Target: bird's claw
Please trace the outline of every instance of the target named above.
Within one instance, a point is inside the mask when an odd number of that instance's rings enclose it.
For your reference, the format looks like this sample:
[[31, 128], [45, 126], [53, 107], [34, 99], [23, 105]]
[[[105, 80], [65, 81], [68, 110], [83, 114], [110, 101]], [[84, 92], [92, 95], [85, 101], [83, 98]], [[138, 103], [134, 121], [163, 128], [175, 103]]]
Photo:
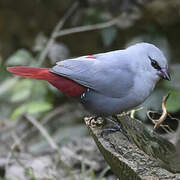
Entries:
[[102, 127], [103, 125], [104, 119], [100, 117], [96, 116], [94, 117], [92, 117], [85, 119], [87, 123], [88, 126], [94, 128], [98, 127]]
[[118, 132], [116, 131], [121, 132], [130, 142], [130, 139], [127, 133], [122, 126], [122, 124], [121, 126], [118, 122], [118, 124], [114, 121], [108, 118], [105, 118], [105, 120], [111, 123], [111, 125], [112, 123], [114, 127], [106, 128], [103, 129], [101, 133], [101, 137], [102, 135], [103, 137], [104, 133], [107, 133]]

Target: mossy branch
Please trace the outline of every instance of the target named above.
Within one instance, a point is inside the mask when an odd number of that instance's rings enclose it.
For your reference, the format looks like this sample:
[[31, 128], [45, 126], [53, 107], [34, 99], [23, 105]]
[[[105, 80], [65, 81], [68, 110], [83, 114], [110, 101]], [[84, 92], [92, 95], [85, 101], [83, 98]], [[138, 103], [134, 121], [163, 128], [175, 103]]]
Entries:
[[107, 127], [112, 127], [112, 123], [110, 121], [104, 120], [101, 118], [96, 119], [90, 118], [85, 118], [85, 122], [89, 129], [91, 134], [95, 141], [100, 151], [111, 168], [114, 173], [121, 179], [143, 179], [147, 177], [169, 179], [175, 179], [178, 175], [174, 174], [180, 171], [180, 158], [178, 158], [180, 154], [178, 146], [179, 145], [173, 144], [166, 139], [159, 135], [152, 129], [147, 128], [140, 120], [136, 119], [132, 119], [129, 115], [119, 116], [111, 119], [116, 122], [118, 126], [120, 126], [126, 131], [130, 141], [119, 131], [113, 132], [108, 131], [104, 133], [104, 129], [107, 129]]

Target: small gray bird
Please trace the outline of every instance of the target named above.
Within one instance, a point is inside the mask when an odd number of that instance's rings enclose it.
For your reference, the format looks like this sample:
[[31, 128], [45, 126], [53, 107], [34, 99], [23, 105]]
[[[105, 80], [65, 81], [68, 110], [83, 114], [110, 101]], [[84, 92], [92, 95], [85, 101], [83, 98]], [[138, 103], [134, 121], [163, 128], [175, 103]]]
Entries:
[[170, 76], [168, 73], [168, 66], [167, 61], [160, 49], [153, 45], [148, 43], [139, 43], [122, 50], [114, 51], [70, 59], [58, 62], [56, 66], [52, 67], [51, 69], [47, 68], [20, 67], [8, 67], [7, 70], [16, 75], [33, 78], [44, 80], [46, 80], [54, 86], [68, 95], [78, 98], [79, 100], [89, 111], [98, 116], [106, 116], [115, 115], [132, 108], [144, 102], [147, 97], [151, 94], [156, 84], [161, 78], [170, 80]]

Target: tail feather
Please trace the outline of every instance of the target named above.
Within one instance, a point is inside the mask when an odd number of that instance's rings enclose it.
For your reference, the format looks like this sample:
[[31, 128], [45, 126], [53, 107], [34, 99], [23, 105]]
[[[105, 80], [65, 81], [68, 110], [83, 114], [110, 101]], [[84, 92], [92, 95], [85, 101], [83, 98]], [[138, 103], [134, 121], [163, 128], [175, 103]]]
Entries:
[[39, 68], [20, 66], [16, 66], [18, 67], [7, 67], [7, 71], [8, 71], [15, 75], [25, 77], [38, 79], [42, 80], [46, 80], [58, 89], [71, 96], [79, 96], [84, 92], [86, 88], [83, 86], [65, 77], [51, 73], [49, 70], [49, 68]]
[[18, 66], [16, 67], [7, 67], [7, 71], [8, 71], [14, 74], [15, 75], [24, 77], [33, 78], [37, 79], [48, 80], [49, 70], [49, 68], [40, 68], [28, 67], [22, 66]]

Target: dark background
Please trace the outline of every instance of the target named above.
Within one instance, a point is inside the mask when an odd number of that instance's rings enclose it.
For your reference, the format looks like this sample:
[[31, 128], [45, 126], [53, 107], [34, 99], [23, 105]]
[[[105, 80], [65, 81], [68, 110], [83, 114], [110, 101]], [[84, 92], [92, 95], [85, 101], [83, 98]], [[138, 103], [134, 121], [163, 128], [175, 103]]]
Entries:
[[[48, 147], [46, 140], [42, 136], [41, 131], [37, 130], [34, 124], [28, 120], [29, 116], [44, 125], [43, 126], [56, 142], [61, 146], [65, 144], [74, 147], [71, 143], [76, 142], [76, 147], [79, 146], [77, 142], [89, 142], [96, 152], [96, 147], [90, 139], [88, 132], [83, 122], [83, 118], [87, 113], [76, 101], [58, 91], [46, 82], [35, 80], [14, 77], [5, 70], [6, 66], [22, 65], [48, 67], [53, 66], [56, 61], [62, 60], [68, 58], [125, 48], [126, 47], [137, 42], [150, 42], [162, 49], [169, 61], [169, 67], [172, 79], [171, 82], [161, 82], [152, 95], [142, 106], [148, 109], [161, 110], [161, 103], [162, 97], [168, 92], [172, 92], [167, 103], [167, 111], [179, 119], [180, 114], [180, 53], [180, 0], [158, 0], [154, 1], [146, 0], [84, 0], [75, 1], [69, 0], [34, 0], [30, 1], [20, 0], [15, 1], [9, 0], [1, 0], [0, 5], [0, 112], [0, 139], [3, 145], [0, 148], [0, 165], [3, 158], [7, 161], [8, 153], [12, 153], [7, 147], [11, 147], [14, 142], [20, 140], [15, 150], [18, 155], [22, 153], [41, 156]], [[119, 17], [119, 21], [116, 25], [84, 32], [73, 33], [55, 38], [52, 44], [47, 48], [47, 44], [51, 39], [53, 30], [56, 25], [73, 9], [59, 32], [65, 29], [108, 22], [115, 18]], [[97, 174], [106, 166], [100, 163], [99, 169], [89, 166]], [[138, 113], [138, 117], [143, 120], [148, 124], [144, 111]], [[78, 161], [78, 166], [73, 165], [71, 168], [77, 168], [82, 173], [82, 163]], [[9, 171], [2, 162], [2, 171], [7, 175]], [[177, 129], [177, 122], [171, 123], [171, 127]], [[43, 54], [47, 49], [46, 55], [42, 58]], [[110, 172], [105, 176], [109, 177], [112, 173]], [[4, 177], [2, 172], [0, 176]]]

